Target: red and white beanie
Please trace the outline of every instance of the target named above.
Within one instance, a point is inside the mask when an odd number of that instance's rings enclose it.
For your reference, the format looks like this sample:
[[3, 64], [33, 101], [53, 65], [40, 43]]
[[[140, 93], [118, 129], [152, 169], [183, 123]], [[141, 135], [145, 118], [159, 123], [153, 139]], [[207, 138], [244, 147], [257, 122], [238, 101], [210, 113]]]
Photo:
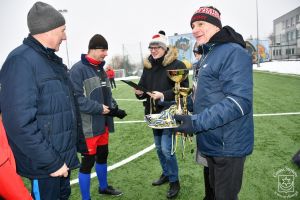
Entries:
[[206, 6], [208, 7], [201, 7], [193, 14], [190, 24], [192, 28], [192, 23], [196, 21], [205, 21], [214, 25], [221, 29], [222, 29], [221, 19], [220, 16], [221, 14], [219, 10], [214, 7], [210, 6]]
[[149, 44], [149, 46], [152, 45], [157, 45], [161, 47], [165, 50], [167, 50], [168, 43], [167, 38], [165, 35], [165, 32], [163, 31], [159, 31], [159, 33], [154, 35], [151, 40]]

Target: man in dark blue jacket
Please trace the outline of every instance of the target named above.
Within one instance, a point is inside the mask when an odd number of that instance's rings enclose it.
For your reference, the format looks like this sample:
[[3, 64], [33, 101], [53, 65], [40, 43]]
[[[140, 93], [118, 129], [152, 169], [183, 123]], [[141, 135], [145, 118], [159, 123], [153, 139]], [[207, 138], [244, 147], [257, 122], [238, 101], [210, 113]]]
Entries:
[[[32, 184], [32, 194], [35, 199], [51, 200], [56, 199], [68, 199], [71, 193], [70, 182], [70, 170], [79, 167], [79, 161], [77, 157], [77, 153], [80, 135], [80, 118], [78, 121], [76, 116], [80, 116], [76, 108], [76, 102], [71, 82], [68, 76], [66, 66], [62, 63], [62, 59], [57, 56], [54, 52], [59, 50], [60, 43], [66, 39], [65, 28], [65, 20], [61, 13], [51, 6], [42, 2], [38, 2], [33, 5], [28, 14], [27, 19], [28, 26], [30, 33], [28, 37], [24, 39], [23, 44], [12, 51], [8, 56], [1, 70], [0, 77], [1, 88], [0, 93], [0, 102], [3, 118], [4, 125], [6, 129], [8, 138], [16, 160], [17, 168], [17, 173], [30, 179]], [[82, 132], [82, 146], [86, 148]]]
[[222, 27], [220, 17], [220, 13], [215, 7], [200, 7], [193, 15], [190, 22], [192, 29], [192, 33], [203, 52], [203, 55], [197, 65], [194, 76], [193, 111], [193, 115], [189, 116], [179, 115], [174, 117], [179, 121], [182, 121], [182, 125], [176, 130], [184, 132], [193, 132], [197, 134], [197, 148], [206, 158], [208, 162], [209, 172], [210, 184], [214, 190], [215, 199], [220, 200], [236, 200], [242, 184], [243, 168], [246, 156], [252, 153], [254, 140], [253, 115], [253, 91], [252, 68], [251, 58], [248, 54], [245, 48], [245, 43], [241, 35], [237, 33], [229, 26]]
[[84, 134], [88, 148], [88, 153], [82, 154], [82, 161], [79, 173], [79, 184], [83, 200], [90, 200], [90, 178], [91, 170], [96, 162], [95, 168], [99, 182], [99, 193], [102, 194], [117, 196], [122, 195], [122, 192], [115, 189], [107, 184], [107, 160], [109, 151], [108, 147], [109, 141], [109, 133], [114, 131], [113, 117], [123, 118], [126, 116], [126, 112], [118, 108], [116, 102], [112, 97], [111, 89], [107, 75], [103, 68], [105, 64], [104, 60], [107, 55], [108, 48], [108, 44], [105, 38], [99, 34], [95, 34], [90, 40], [88, 48], [88, 54], [81, 54], [81, 60], [75, 64], [70, 71], [71, 79], [77, 96], [83, 124], [83, 128]]

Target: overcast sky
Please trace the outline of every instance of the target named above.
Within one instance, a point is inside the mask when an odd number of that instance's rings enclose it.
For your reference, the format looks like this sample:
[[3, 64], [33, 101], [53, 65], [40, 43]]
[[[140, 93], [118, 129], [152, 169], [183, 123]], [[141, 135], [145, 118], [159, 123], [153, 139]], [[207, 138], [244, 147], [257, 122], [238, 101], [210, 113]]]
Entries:
[[[222, 25], [230, 25], [246, 39], [251, 35], [256, 38], [256, 0], [158, 0], [83, 0], [46, 0], [45, 2], [53, 6], [57, 9], [66, 9], [69, 11], [65, 14], [66, 22], [70, 63], [74, 63], [79, 59], [81, 53], [86, 53], [89, 40], [96, 33], [102, 34], [108, 41], [109, 45], [109, 57], [116, 54], [122, 54], [124, 45], [125, 52], [134, 54], [138, 54], [133, 52], [139, 51], [139, 44], [141, 41], [143, 51], [145, 50], [151, 37], [161, 29], [165, 31], [167, 35], [182, 34], [191, 32], [190, 23], [190, 19], [194, 12], [201, 6], [213, 5], [221, 11], [221, 15]], [[22, 42], [28, 33], [27, 22], [27, 14], [29, 10], [36, 1], [30, 0], [1, 0], [0, 13], [0, 21], [1, 33], [0, 42], [1, 46], [0, 51], [0, 64], [3, 63], [8, 53]], [[273, 20], [294, 9], [300, 6], [300, 0], [258, 0], [259, 32], [259, 38], [265, 38], [273, 32]], [[66, 48], [64, 43], [60, 50], [59, 55], [63, 57], [66, 64]]]

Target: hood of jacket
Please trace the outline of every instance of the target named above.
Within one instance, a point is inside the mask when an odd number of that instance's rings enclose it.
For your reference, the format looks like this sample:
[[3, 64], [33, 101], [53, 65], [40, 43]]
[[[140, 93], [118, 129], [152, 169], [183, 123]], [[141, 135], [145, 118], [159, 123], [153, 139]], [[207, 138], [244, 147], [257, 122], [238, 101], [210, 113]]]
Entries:
[[[163, 59], [161, 63], [164, 67], [170, 64], [178, 58], [178, 52], [176, 48], [172, 46], [169, 46], [167, 52], [162, 58]], [[148, 69], [152, 68], [152, 63], [156, 62], [155, 61], [151, 55], [148, 56], [148, 57], [144, 59], [144, 67]], [[156, 60], [162, 59], [160, 58]]]
[[244, 48], [246, 48], [246, 44], [241, 34], [237, 33], [234, 29], [229, 26], [224, 26], [221, 30], [211, 37], [208, 43], [216, 43], [214, 44], [223, 43], [236, 43], [240, 45]]

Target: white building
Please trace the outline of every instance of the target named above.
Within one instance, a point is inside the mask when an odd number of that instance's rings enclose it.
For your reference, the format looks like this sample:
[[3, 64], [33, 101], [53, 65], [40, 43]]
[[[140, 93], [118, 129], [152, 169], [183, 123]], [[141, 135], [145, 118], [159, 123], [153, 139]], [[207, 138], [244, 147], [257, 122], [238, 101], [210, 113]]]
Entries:
[[278, 18], [273, 21], [273, 34], [271, 38], [272, 42], [271, 47], [271, 51], [272, 59], [280, 59], [278, 60], [287, 59], [300, 59], [300, 7], [297, 7], [297, 8], [285, 14]]

